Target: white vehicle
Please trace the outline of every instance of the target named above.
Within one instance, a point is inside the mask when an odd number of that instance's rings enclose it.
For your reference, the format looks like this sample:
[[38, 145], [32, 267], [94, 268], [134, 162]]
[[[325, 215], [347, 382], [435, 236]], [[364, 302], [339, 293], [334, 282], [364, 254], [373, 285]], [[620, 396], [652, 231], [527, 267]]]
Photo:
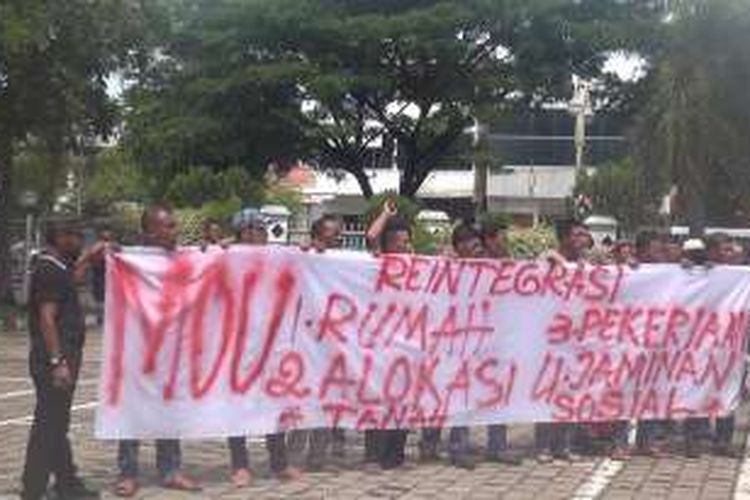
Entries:
[[[750, 240], [750, 228], [734, 228], [712, 227], [705, 228], [705, 233], [707, 236], [718, 233], [723, 233], [734, 239], [741, 240]], [[688, 238], [689, 236], [689, 228], [686, 226], [672, 226], [670, 229], [670, 235], [673, 236]]]
[[595, 245], [600, 246], [604, 240], [608, 237], [611, 242], [617, 241], [618, 235], [618, 222], [614, 217], [599, 215], [592, 215], [585, 219], [584, 223], [588, 227], [593, 239], [594, 239]]

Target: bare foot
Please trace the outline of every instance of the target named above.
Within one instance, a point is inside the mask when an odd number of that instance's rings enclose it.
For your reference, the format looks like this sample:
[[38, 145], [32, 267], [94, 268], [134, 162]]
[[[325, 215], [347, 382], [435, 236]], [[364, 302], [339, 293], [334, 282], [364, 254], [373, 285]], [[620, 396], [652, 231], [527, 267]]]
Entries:
[[237, 488], [245, 488], [251, 485], [253, 480], [253, 476], [250, 470], [246, 468], [241, 468], [233, 471], [231, 475], [231, 483]]
[[616, 446], [610, 453], [610, 459], [614, 461], [626, 461], [630, 458], [630, 454], [628, 449], [624, 447]]
[[167, 489], [181, 491], [194, 492], [201, 491], [201, 488], [197, 481], [182, 473], [177, 473], [170, 479], [162, 483], [162, 486]]
[[131, 478], [120, 478], [114, 486], [113, 492], [117, 497], [124, 498], [130, 498], [136, 495], [139, 489], [139, 486], [136, 480]]
[[294, 481], [300, 479], [302, 476], [302, 472], [298, 469], [290, 466], [276, 473], [277, 478], [284, 481]]

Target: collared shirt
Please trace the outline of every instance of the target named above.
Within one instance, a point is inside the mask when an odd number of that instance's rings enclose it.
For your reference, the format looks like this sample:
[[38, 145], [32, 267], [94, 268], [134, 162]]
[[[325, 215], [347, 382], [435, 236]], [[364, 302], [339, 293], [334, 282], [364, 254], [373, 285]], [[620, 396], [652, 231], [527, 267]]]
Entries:
[[37, 257], [33, 265], [30, 289], [29, 314], [29, 322], [32, 352], [48, 355], [41, 326], [41, 305], [47, 303], [53, 302], [58, 305], [57, 325], [62, 353], [75, 353], [82, 348], [85, 340], [85, 319], [80, 303], [72, 268], [57, 257], [46, 252]]

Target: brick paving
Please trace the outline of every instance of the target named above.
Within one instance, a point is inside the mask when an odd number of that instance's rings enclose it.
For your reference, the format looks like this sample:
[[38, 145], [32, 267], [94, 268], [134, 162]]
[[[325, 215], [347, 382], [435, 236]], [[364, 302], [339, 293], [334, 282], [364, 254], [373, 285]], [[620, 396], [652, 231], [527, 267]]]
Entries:
[[[184, 469], [201, 480], [205, 490], [195, 495], [167, 492], [156, 487], [153, 445], [145, 442], [141, 454], [142, 488], [137, 498], [170, 500], [208, 498], [227, 499], [389, 499], [416, 500], [421, 499], [532, 500], [574, 498], [589, 498], [578, 491], [590, 479], [603, 459], [599, 457], [588, 457], [578, 462], [539, 465], [530, 457], [517, 467], [480, 462], [474, 471], [457, 470], [446, 463], [417, 464], [417, 433], [410, 434], [407, 467], [393, 471], [384, 471], [362, 462], [362, 439], [353, 432], [348, 432], [346, 457], [342, 459], [331, 458], [322, 472], [308, 472], [297, 482], [280, 482], [270, 476], [265, 449], [260, 441], [251, 443], [251, 460], [256, 479], [251, 487], [237, 490], [227, 483], [229, 451], [223, 442], [183, 442]], [[728, 499], [733, 497], [741, 460], [705, 455], [698, 459], [687, 459], [676, 450], [671, 454], [659, 459], [634, 457], [622, 466], [601, 491], [599, 498], [610, 500], [631, 499]], [[0, 500], [17, 497], [30, 416], [33, 409], [33, 387], [27, 377], [26, 357], [27, 343], [24, 334], [0, 334]], [[107, 491], [115, 476], [115, 444], [93, 439], [93, 419], [100, 344], [98, 334], [93, 333], [90, 337], [73, 415], [71, 437], [81, 474], [89, 484], [102, 490], [104, 498], [114, 498]], [[532, 444], [532, 427], [527, 425], [512, 427], [511, 438], [514, 447], [529, 451]], [[746, 418], [743, 410], [740, 429], [735, 437], [737, 444], [744, 443]], [[485, 439], [482, 429], [471, 432], [478, 449]], [[296, 456], [292, 459], [301, 467], [304, 463], [303, 456]]]

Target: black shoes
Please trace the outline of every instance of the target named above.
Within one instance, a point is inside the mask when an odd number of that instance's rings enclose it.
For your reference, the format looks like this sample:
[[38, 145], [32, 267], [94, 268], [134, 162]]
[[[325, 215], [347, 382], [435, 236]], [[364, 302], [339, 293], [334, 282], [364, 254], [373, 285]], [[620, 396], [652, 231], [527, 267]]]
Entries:
[[87, 487], [83, 481], [77, 478], [67, 482], [63, 485], [57, 485], [54, 487], [55, 497], [60, 500], [83, 500], [100, 499], [100, 493]]
[[474, 470], [476, 466], [474, 459], [468, 454], [462, 454], [451, 457], [451, 464], [456, 467], [467, 470]]

